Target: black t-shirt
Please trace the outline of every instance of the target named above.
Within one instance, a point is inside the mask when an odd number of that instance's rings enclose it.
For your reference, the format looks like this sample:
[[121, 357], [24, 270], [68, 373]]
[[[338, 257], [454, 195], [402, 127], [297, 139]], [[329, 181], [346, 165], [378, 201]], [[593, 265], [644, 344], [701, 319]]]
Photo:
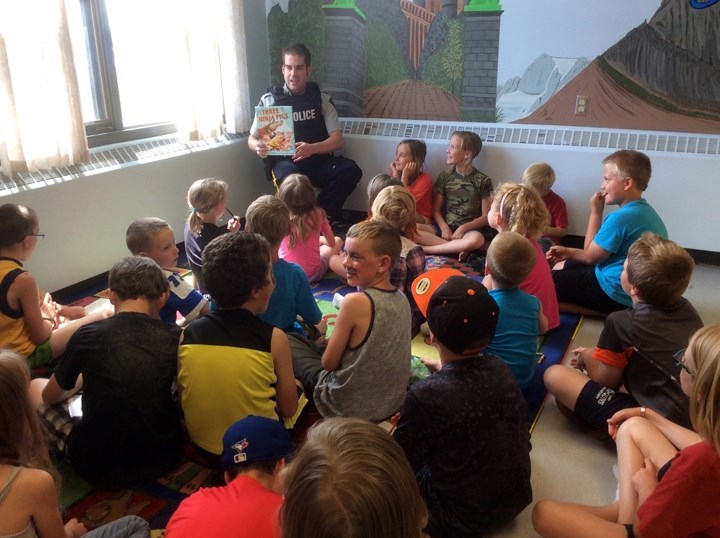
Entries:
[[424, 380], [414, 384], [408, 389], [395, 436], [405, 451], [416, 475], [430, 514], [427, 530], [434, 537], [478, 537], [512, 520], [532, 499], [529, 452], [531, 448], [526, 403], [508, 367], [496, 356], [486, 355], [451, 362]]
[[83, 326], [71, 337], [65, 353], [54, 374], [60, 387], [67, 390], [73, 387], [79, 374], [83, 375], [82, 417], [69, 434], [67, 451], [73, 468], [88, 481], [99, 486], [117, 485], [158, 476], [176, 465], [181, 439], [181, 419], [179, 405], [172, 400], [171, 388], [177, 369], [177, 354], [180, 332], [178, 327], [139, 313], [119, 313], [110, 318]]

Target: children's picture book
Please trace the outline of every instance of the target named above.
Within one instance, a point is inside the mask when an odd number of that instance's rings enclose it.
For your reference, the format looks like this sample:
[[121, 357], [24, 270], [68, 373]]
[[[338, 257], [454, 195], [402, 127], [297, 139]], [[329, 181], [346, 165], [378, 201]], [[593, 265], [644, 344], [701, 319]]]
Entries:
[[295, 151], [295, 145], [294, 126], [291, 106], [256, 106], [256, 113], [257, 123], [259, 127], [258, 132], [258, 138], [265, 143], [268, 148], [268, 155], [294, 155]]

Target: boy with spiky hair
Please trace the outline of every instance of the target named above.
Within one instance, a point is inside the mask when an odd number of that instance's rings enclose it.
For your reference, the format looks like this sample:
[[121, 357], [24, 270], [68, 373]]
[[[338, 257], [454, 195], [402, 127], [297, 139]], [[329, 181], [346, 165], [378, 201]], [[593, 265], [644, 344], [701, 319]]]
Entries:
[[355, 224], [349, 229], [346, 237], [344, 266], [348, 285], [358, 287], [362, 291], [346, 295], [341, 305], [332, 335], [326, 347], [320, 348], [309, 340], [292, 335], [290, 341], [296, 378], [301, 381], [307, 395], [311, 395], [320, 414], [324, 416], [349, 416], [379, 421], [389, 417], [399, 410], [410, 376], [411, 314], [407, 297], [390, 283], [390, 273], [401, 251], [401, 241], [399, 231], [387, 222], [371, 220]]
[[144, 256], [152, 259], [161, 266], [169, 284], [170, 296], [159, 314], [162, 320], [171, 323], [176, 323], [178, 319], [178, 312], [183, 317], [182, 324], [188, 323], [199, 316], [209, 313], [209, 307], [208, 300], [199, 292], [184, 280], [175, 270], [177, 264], [179, 251], [176, 245], [173, 231], [167, 222], [161, 219], [151, 217], [134, 220], [129, 226], [126, 232], [126, 244], [131, 253], [136, 256]]
[[694, 308], [682, 295], [689, 284], [694, 267], [694, 261], [687, 251], [675, 243], [647, 231], [630, 247], [621, 278], [624, 290], [633, 299], [633, 307], [608, 315], [596, 348], [592, 349], [580, 347], [573, 350], [575, 357], [571, 363], [574, 368], [559, 365], [549, 366], [544, 375], [545, 385], [560, 404], [570, 409], [582, 423], [599, 432], [607, 432], [607, 420], [618, 410], [631, 407], [649, 407], [674, 422], [690, 428], [689, 403], [680, 386], [679, 379], [681, 366], [674, 360], [674, 354], [686, 347], [690, 337], [704, 324]]

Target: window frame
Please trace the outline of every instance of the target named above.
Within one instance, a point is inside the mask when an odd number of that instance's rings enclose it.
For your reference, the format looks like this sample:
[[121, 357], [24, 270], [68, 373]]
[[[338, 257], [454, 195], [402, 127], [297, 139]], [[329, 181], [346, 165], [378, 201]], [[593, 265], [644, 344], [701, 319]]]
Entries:
[[86, 30], [85, 38], [96, 116], [105, 118], [84, 123], [89, 147], [95, 147], [176, 133], [178, 127], [172, 122], [167, 122], [129, 127], [123, 125], [122, 112], [113, 49], [113, 45], [108, 15], [105, 0], [77, 0], [80, 5], [80, 10]]

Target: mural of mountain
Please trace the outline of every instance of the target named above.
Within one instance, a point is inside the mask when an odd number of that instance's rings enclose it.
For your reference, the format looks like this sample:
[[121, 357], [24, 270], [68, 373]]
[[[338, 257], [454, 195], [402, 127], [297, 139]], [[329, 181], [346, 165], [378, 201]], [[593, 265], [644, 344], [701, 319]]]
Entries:
[[527, 68], [521, 77], [513, 77], [497, 90], [497, 105], [501, 112], [503, 121], [510, 122], [528, 115], [547, 102], [558, 90], [564, 86], [586, 67], [590, 62], [585, 58], [560, 58], [542, 54]]
[[[545, 123], [569, 125], [707, 133], [720, 133], [720, 4], [703, 10], [693, 9], [687, 0], [664, 0], [651, 20], [640, 25], [606, 51], [532, 114], [515, 122], [540, 124]], [[576, 96], [587, 96], [587, 107], [585, 115], [575, 115]]]

